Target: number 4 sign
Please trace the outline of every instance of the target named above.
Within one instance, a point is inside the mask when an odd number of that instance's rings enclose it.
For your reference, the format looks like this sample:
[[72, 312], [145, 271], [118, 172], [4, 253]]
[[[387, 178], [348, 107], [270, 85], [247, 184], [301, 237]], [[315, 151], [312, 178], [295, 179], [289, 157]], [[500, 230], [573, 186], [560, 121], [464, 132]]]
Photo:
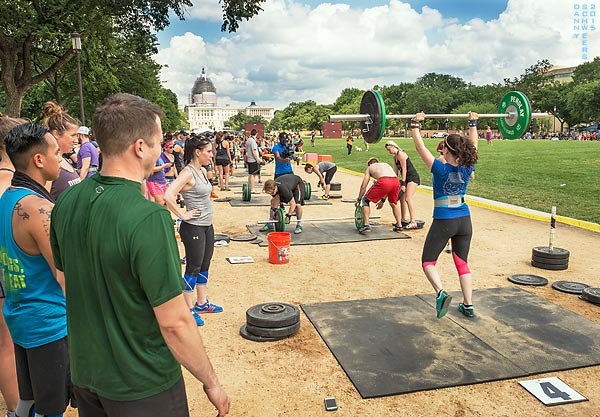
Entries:
[[527, 390], [545, 405], [551, 405], [564, 404], [584, 401], [588, 400], [557, 377], [549, 377], [547, 378], [543, 378], [518, 382], [520, 385]]

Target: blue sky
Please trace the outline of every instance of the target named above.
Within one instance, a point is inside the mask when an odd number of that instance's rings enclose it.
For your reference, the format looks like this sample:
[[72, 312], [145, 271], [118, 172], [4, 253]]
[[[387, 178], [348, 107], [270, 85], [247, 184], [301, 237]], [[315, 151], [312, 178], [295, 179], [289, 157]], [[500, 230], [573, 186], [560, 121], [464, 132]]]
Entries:
[[263, 5], [264, 11], [247, 22], [243, 22], [235, 34], [220, 33], [221, 9], [218, 0], [194, 0], [194, 7], [186, 11], [186, 20], [171, 19], [171, 25], [158, 35], [160, 44], [156, 60], [166, 66], [160, 74], [165, 86], [176, 92], [182, 104], [186, 104], [192, 85], [204, 66], [217, 90], [219, 104], [246, 105], [251, 101], [281, 109], [291, 102], [311, 99], [324, 104], [332, 103], [345, 87], [370, 88], [374, 85], [387, 85], [414, 81], [425, 73], [434, 72], [453, 75], [475, 84], [486, 84], [517, 76], [540, 59], [548, 59], [555, 65], [568, 66], [577, 65], [600, 54], [600, 41], [593, 17], [588, 16], [588, 29], [584, 30], [574, 24], [574, 18], [580, 18], [583, 7], [591, 7], [593, 1], [561, 0], [335, 0], [328, 2], [313, 0], [267, 0]]

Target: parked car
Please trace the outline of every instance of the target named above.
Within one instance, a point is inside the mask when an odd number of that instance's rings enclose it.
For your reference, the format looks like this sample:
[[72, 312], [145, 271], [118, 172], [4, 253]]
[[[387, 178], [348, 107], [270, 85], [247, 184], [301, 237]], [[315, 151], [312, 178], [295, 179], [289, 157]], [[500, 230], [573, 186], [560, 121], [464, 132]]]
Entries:
[[432, 134], [431, 138], [444, 138], [449, 135], [447, 132], [436, 132]]

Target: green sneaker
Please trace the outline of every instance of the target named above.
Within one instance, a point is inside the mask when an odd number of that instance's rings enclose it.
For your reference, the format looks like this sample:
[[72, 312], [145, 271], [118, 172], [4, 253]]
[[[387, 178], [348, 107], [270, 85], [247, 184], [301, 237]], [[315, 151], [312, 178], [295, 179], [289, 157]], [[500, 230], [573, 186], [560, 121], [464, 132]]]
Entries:
[[437, 318], [441, 318], [447, 313], [452, 297], [449, 295], [443, 290], [442, 289], [436, 298], [436, 304]]
[[265, 224], [262, 228], [258, 229], [262, 232], [274, 232], [275, 230], [275, 229], [272, 225], [268, 224]]
[[459, 303], [457, 310], [467, 317], [474, 317], [474, 308], [472, 305], [467, 307], [463, 303]]

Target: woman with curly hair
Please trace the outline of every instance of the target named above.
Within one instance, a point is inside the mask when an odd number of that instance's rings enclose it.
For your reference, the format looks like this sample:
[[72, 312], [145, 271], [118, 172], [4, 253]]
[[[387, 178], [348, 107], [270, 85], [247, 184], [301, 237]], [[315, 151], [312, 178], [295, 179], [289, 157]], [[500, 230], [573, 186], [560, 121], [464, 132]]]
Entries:
[[43, 124], [48, 128], [50, 132], [56, 139], [59, 145], [63, 158], [60, 164], [60, 174], [58, 179], [52, 182], [50, 193], [55, 200], [66, 189], [71, 186], [81, 182], [80, 177], [73, 165], [69, 157], [74, 152], [73, 147], [78, 144], [78, 129], [80, 125], [79, 120], [69, 114], [64, 107], [51, 101], [49, 101], [44, 104], [43, 110], [44, 118]]
[[468, 264], [468, 256], [472, 235], [472, 227], [469, 208], [464, 199], [469, 181], [478, 159], [478, 150], [477, 113], [470, 112], [468, 137], [452, 134], [445, 138], [442, 153], [445, 163], [435, 158], [425, 146], [420, 133], [420, 123], [425, 117], [425, 113], [418, 113], [411, 121], [411, 131], [416, 149], [426, 166], [434, 174], [432, 179], [434, 203], [433, 221], [426, 238], [422, 254], [422, 267], [427, 278], [437, 294], [436, 301], [437, 318], [441, 318], [446, 314], [452, 297], [444, 291], [436, 265], [437, 260], [447, 241], [451, 238], [453, 259], [458, 273], [464, 301], [458, 305], [458, 311], [468, 317], [474, 317], [474, 308], [472, 304], [472, 289], [471, 274]]

